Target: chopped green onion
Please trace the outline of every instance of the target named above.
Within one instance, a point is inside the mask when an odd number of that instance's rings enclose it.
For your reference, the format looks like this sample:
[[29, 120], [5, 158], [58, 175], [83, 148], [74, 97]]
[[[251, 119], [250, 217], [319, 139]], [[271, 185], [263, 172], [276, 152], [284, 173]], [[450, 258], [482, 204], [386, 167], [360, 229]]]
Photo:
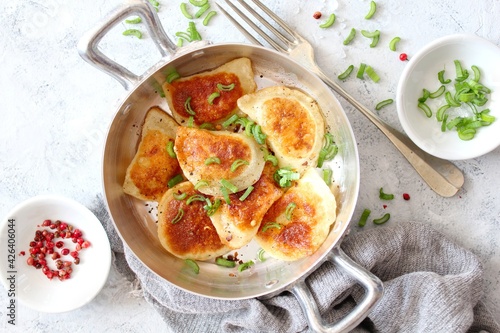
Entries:
[[203, 21], [203, 25], [206, 26], [208, 25], [212, 17], [216, 15], [218, 13], [214, 11], [210, 11], [204, 19]]
[[447, 104], [442, 106], [437, 110], [436, 116], [437, 120], [441, 122], [444, 118], [443, 119], [445, 112], [451, 107], [449, 106], [451, 105]]
[[191, 41], [202, 40], [201, 36], [197, 30], [194, 22], [190, 21], [189, 24], [187, 31], [190, 33]]
[[208, 99], [208, 103], [211, 105], [213, 105], [213, 101], [217, 98], [220, 97], [220, 93], [218, 92], [214, 92], [210, 95], [209, 95]]
[[[200, 18], [210, 7], [210, 3], [209, 5], [208, 3], [200, 7], [200, 9], [196, 12], [194, 16], [196, 18]], [[204, 24], [205, 26], [207, 25], [205, 24]]]
[[200, 201], [205, 202], [205, 196], [204, 196], [200, 194], [194, 194], [187, 199], [186, 204], [189, 205], [193, 202], [196, 201]]
[[373, 38], [380, 35], [380, 31], [378, 30], [376, 30], [372, 32], [370, 32], [366, 30], [361, 30], [361, 34], [365, 37], [369, 38]]
[[180, 77], [179, 73], [175, 70], [174, 71], [167, 75], [166, 80], [169, 84], [170, 83], [179, 78], [180, 78]]
[[142, 32], [136, 29], [128, 29], [123, 32], [124, 37], [125, 36], [134, 36], [141, 40], [142, 37]]
[[208, 197], [207, 199], [206, 197], [206, 202], [207, 204], [203, 206], [204, 210], [208, 211], [207, 212], [207, 216], [211, 216], [215, 214], [215, 213], [218, 209], [219, 208], [221, 203], [220, 199], [216, 198], [213, 204]]
[[423, 102], [419, 102], [417, 107], [424, 111], [425, 115], [429, 118], [432, 116], [432, 112], [428, 105]]
[[235, 85], [236, 84], [232, 83], [228, 85], [223, 85], [220, 83], [217, 84], [217, 89], [221, 90], [222, 91], [230, 91], [234, 89]]
[[208, 2], [208, 0], [189, 0], [189, 2], [193, 5], [197, 7], [201, 7], [207, 4]]
[[293, 212], [297, 205], [293, 202], [292, 202], [288, 204], [285, 211], [285, 215], [287, 220], [291, 220]]
[[239, 118], [238, 115], [234, 114], [232, 116], [227, 119], [227, 120], [222, 123], [222, 127], [225, 128], [226, 128], [233, 124]]
[[366, 224], [368, 218], [371, 213], [371, 210], [367, 209], [364, 209], [358, 223], [359, 228], [360, 227], [364, 227]]
[[191, 97], [188, 97], [185, 102], [184, 105], [185, 110], [188, 114], [193, 116], [197, 114], [193, 111], [193, 110], [190, 103], [191, 101]]
[[375, 13], [376, 11], [376, 5], [375, 1], [371, 1], [370, 4], [370, 9], [366, 16], [365, 15], [365, 19], [371, 19]]
[[347, 78], [352, 72], [354, 68], [353, 64], [352, 66], [351, 64], [343, 73], [338, 76], [338, 79], [343, 80]]
[[[253, 122], [254, 121], [248, 120], [245, 125], [245, 134], [250, 137], [254, 136], [253, 135], [252, 133], [255, 123]], [[247, 119], [245, 118], [240, 118], [243, 119]]]
[[234, 261], [226, 259], [226, 258], [221, 257], [217, 257], [215, 261], [216, 265], [225, 267], [230, 268], [232, 268], [236, 266], [236, 264]]
[[250, 260], [250, 261], [244, 263], [239, 265], [238, 267], [238, 271], [241, 272], [249, 268], [254, 265], [254, 262]]
[[166, 146], [166, 150], [169, 156], [173, 158], [175, 158], [177, 157], [175, 152], [174, 149], [174, 141], [169, 141]]
[[182, 47], [183, 45], [183, 43], [184, 39], [180, 38], [177, 40], [177, 45], [178, 47]]
[[324, 143], [320, 151], [317, 164], [317, 167], [320, 168], [323, 166], [324, 161], [329, 161], [333, 159], [336, 155], [338, 152], [338, 146], [335, 144], [333, 136], [331, 133], [325, 133], [324, 138]]
[[215, 128], [215, 126], [211, 123], [206, 122], [206, 123], [201, 124], [199, 127], [200, 129], [204, 129], [211, 130]]
[[142, 21], [141, 17], [136, 17], [132, 19], [129, 19], [125, 20], [125, 23], [132, 24], [138, 24], [142, 22]]
[[260, 248], [257, 253], [257, 257], [260, 262], [263, 262], [267, 259], [263, 256], [265, 255], [265, 250], [261, 248]]
[[230, 205], [230, 199], [227, 188], [223, 186], [222, 185], [220, 189], [223, 195], [224, 201], [225, 199], [226, 204]]
[[379, 225], [386, 223], [390, 218], [390, 214], [389, 213], [385, 213], [387, 214], [384, 214], [381, 218], [375, 219], [373, 221], [374, 224]]
[[390, 41], [389, 46], [390, 50], [392, 51], [396, 51], [396, 45], [400, 42], [401, 38], [399, 37], [395, 37]]
[[184, 180], [182, 174], [178, 174], [169, 180], [167, 184], [169, 188], [171, 188], [180, 183]]
[[290, 187], [292, 183], [291, 182], [300, 178], [300, 174], [297, 172], [293, 172], [290, 168], [284, 167], [286, 168], [281, 168], [277, 170], [274, 174], [274, 179], [282, 188], [289, 187]]
[[466, 129], [462, 131], [458, 131], [458, 135], [460, 139], [464, 141], [468, 141], [474, 138], [475, 134], [476, 134], [476, 130], [474, 129]]
[[444, 93], [446, 89], [444, 85], [441, 85], [439, 89], [434, 92], [429, 94], [429, 97], [433, 99], [439, 97]]
[[358, 79], [362, 79], [364, 78], [364, 74], [366, 66], [366, 64], [362, 63], [361, 63], [356, 75]]
[[184, 200], [187, 196], [187, 194], [185, 193], [174, 193], [173, 195], [174, 199], [179, 200]]
[[274, 165], [272, 166], [276, 166], [278, 165], [278, 161], [276, 157], [270, 153], [266, 146], [262, 146], [261, 149], [264, 153], [264, 161], [266, 162], [270, 162]]
[[439, 80], [441, 84], [447, 84], [451, 82], [451, 79], [446, 79], [445, 81], [444, 76], [445, 70], [440, 70], [442, 71], [438, 72], [438, 80]]
[[282, 227], [282, 225], [278, 223], [274, 222], [267, 222], [263, 227], [261, 231], [264, 232], [265, 232], [269, 229], [275, 228], [277, 229], [281, 229]]
[[473, 80], [476, 82], [479, 82], [481, 75], [480, 76], [480, 71], [478, 67], [474, 65], [472, 65], [471, 68], [473, 70], [474, 76]]
[[356, 29], [354, 28], [353, 27], [350, 31], [349, 35], [347, 37], [343, 42], [344, 45], [348, 45], [354, 38], [356, 34]]
[[371, 66], [367, 66], [366, 68], [366, 72], [370, 79], [376, 83], [380, 81], [380, 77], [378, 75]]
[[159, 9], [160, 3], [158, 1], [154, 0], [149, 0], [149, 2], [154, 8], [158, 13]]
[[448, 114], [444, 114], [444, 115], [441, 126], [441, 131], [444, 132], [446, 131], [446, 123], [447, 125]]
[[445, 99], [448, 105], [452, 106], [453, 107], [459, 107], [461, 104], [455, 100], [451, 94], [451, 92], [447, 91], [446, 91], [445, 95]]
[[216, 164], [220, 164], [221, 162], [219, 158], [214, 156], [212, 157], [207, 158], [204, 162], [205, 165]]
[[383, 188], [381, 187], [379, 191], [379, 198], [383, 200], [392, 200], [394, 199], [394, 195], [392, 194], [388, 194], [383, 192]]
[[246, 190], [243, 195], [239, 198], [240, 201], [244, 201], [251, 193], [254, 189], [254, 186], [250, 185]]
[[184, 214], [184, 210], [181, 208], [179, 208], [177, 213], [173, 220], [170, 222], [173, 224], [175, 224], [179, 222], [182, 218]]
[[334, 24], [336, 17], [334, 13], [331, 13], [327, 21], [320, 25], [318, 26], [321, 28], [328, 28], [332, 26]]
[[193, 16], [188, 12], [187, 8], [187, 4], [183, 2], [180, 4], [180, 8], [183, 15], [188, 19], [193, 19]]
[[265, 144], [265, 140], [267, 137], [267, 135], [262, 132], [261, 127], [260, 125], [254, 125], [252, 129], [252, 133], [257, 143], [261, 144]]
[[378, 44], [380, 37], [378, 34], [377, 36], [376, 36], [372, 39], [372, 43], [370, 44], [370, 48], [372, 48], [376, 47], [377, 43]]
[[192, 128], [194, 125], [194, 117], [192, 116], [191, 115], [188, 119], [186, 126], [189, 128]]
[[245, 160], [241, 159], [236, 159], [232, 164], [230, 168], [231, 172], [235, 172], [237, 168], [238, 168], [243, 165], [249, 165], [249, 162]]
[[322, 172], [322, 177], [325, 182], [328, 186], [330, 186], [332, 182], [333, 171], [330, 169], [323, 169]]
[[426, 101], [430, 96], [430, 92], [426, 89], [424, 87], [422, 97], [417, 100], [422, 103], [426, 102]]
[[185, 263], [192, 269], [195, 274], [199, 274], [199, 270], [200, 270], [198, 265], [195, 260], [189, 259], [185, 259]]
[[205, 180], [201, 180], [199, 181], [194, 185], [194, 189], [197, 190], [198, 190], [202, 187], [205, 187], [209, 185], [209, 182]]
[[225, 179], [221, 179], [220, 182], [223, 187], [226, 188], [232, 192], [232, 193], [236, 193], [238, 190], [238, 188], [230, 182]]
[[393, 103], [393, 99], [387, 99], [385, 100], [384, 100], [378, 103], [375, 108], [377, 111], [388, 105], [392, 104]]

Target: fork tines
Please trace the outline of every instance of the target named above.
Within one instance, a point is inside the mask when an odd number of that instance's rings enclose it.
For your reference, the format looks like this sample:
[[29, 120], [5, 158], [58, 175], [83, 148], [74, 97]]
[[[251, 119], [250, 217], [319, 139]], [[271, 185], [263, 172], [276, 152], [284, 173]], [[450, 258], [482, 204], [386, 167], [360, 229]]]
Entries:
[[[274, 48], [279, 51], [288, 54], [293, 46], [297, 45], [299, 41], [299, 36], [280, 18], [261, 2], [258, 0], [250, 0], [269, 17], [274, 20], [276, 24], [288, 34], [288, 37], [286, 36], [278, 30], [249, 5], [244, 0], [235, 0], [250, 14], [278, 38], [281, 43], [279, 43], [262, 30], [254, 21], [229, 0], [224, 0], [228, 6], [258, 34]], [[222, 12], [234, 25], [241, 32], [253, 43], [259, 45], [264, 45], [258, 40], [246, 29], [242, 25], [238, 23], [236, 19], [222, 8], [218, 3], [217, 5]]]

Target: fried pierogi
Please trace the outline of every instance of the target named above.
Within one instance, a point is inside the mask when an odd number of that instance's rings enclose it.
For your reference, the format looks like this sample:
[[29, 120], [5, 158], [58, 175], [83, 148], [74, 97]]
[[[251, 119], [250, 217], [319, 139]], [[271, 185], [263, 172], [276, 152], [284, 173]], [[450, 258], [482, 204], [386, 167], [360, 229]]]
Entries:
[[181, 172], [178, 161], [167, 153], [166, 147], [169, 141], [174, 142], [178, 125], [169, 115], [159, 108], [155, 107], [148, 110], [142, 130], [141, 139], [136, 154], [127, 169], [123, 187], [124, 192], [137, 198], [143, 200], [148, 200], [159, 201], [168, 189], [167, 183], [170, 179]]
[[240, 200], [244, 194], [244, 191], [234, 194], [229, 195], [230, 201], [228, 205], [223, 199], [219, 208], [210, 218], [219, 235], [222, 242], [233, 249], [238, 249], [249, 243], [253, 239], [259, 228], [264, 215], [272, 204], [282, 196], [284, 190], [275, 183], [273, 176], [277, 168], [270, 163], [266, 163], [260, 179], [254, 184], [254, 188], [244, 200]]
[[192, 183], [196, 185], [198, 190], [205, 194], [219, 196], [224, 195], [221, 189], [227, 181], [235, 187], [234, 193], [244, 190], [254, 183], [259, 179], [265, 164], [263, 153], [254, 139], [242, 133], [236, 133], [225, 131], [211, 131], [195, 128], [179, 127], [175, 142], [175, 150], [178, 161], [187, 179]]
[[186, 198], [201, 194], [195, 190], [193, 185], [189, 182], [184, 182], [175, 186], [166, 192], [159, 204], [158, 209], [158, 237], [163, 247], [169, 252], [175, 256], [184, 259], [203, 260], [208, 260], [224, 254], [231, 249], [222, 243], [213, 225], [204, 208], [205, 201], [194, 200], [188, 204], [187, 199], [179, 200], [174, 197], [174, 194], [179, 195], [185, 192]]
[[175, 119], [181, 124], [186, 123], [190, 117], [193, 117], [195, 127], [204, 123], [215, 123], [220, 122], [226, 119], [237, 111], [237, 101], [241, 96], [255, 91], [256, 87], [253, 70], [250, 59], [246, 58], [238, 58], [223, 65], [213, 70], [181, 78], [169, 83], [164, 83], [163, 88], [169, 107], [172, 112]]
[[308, 168], [301, 179], [296, 182], [296, 186], [291, 187], [283, 196], [274, 203], [265, 215], [255, 239], [268, 254], [275, 258], [287, 261], [297, 260], [312, 254], [320, 247], [328, 235], [331, 226], [336, 220], [336, 200], [330, 189], [314, 168]]
[[260, 126], [263, 133], [267, 135], [267, 143], [274, 153], [281, 167], [290, 167], [302, 174], [307, 168], [316, 166], [325, 131], [325, 122], [321, 111], [316, 101], [298, 89], [292, 89], [282, 86], [274, 86], [262, 89], [254, 93], [243, 96], [238, 101], [238, 107]]

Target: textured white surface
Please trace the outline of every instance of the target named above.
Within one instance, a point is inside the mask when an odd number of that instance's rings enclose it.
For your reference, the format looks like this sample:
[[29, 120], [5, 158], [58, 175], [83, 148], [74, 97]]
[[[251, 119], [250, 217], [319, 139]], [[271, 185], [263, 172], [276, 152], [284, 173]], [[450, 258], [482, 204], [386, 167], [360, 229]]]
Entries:
[[[0, 61], [3, 70], [0, 80], [0, 107], [2, 118], [0, 125], [0, 215], [4, 216], [17, 202], [39, 194], [52, 193], [70, 197], [91, 208], [96, 196], [101, 192], [101, 155], [107, 127], [119, 102], [127, 94], [116, 81], [87, 64], [79, 57], [76, 47], [79, 38], [88, 30], [98, 25], [109, 12], [124, 1], [51, 1], [3, 1], [0, 5], [1, 27]], [[391, 0], [379, 1], [376, 16], [369, 21], [363, 19], [370, 1], [295, 0], [278, 2], [264, 1], [316, 47], [318, 63], [333, 79], [351, 64], [367, 63], [372, 65], [382, 78], [378, 84], [352, 77], [341, 84], [347, 91], [370, 109], [381, 100], [395, 97], [397, 82], [405, 63], [398, 60], [399, 52], [391, 52], [386, 45], [396, 35], [402, 38], [398, 49], [410, 56], [435, 38], [454, 33], [474, 33], [500, 46], [500, 31], [497, 26], [500, 1], [428, 0], [413, 2]], [[392, 217], [389, 224], [402, 223], [412, 220], [431, 225], [480, 257], [484, 266], [484, 285], [486, 305], [500, 319], [500, 180], [500, 148], [480, 158], [455, 163], [465, 174], [465, 183], [462, 190], [453, 198], [442, 198], [435, 194], [375, 127], [344, 100], [340, 100], [352, 124], [358, 142], [361, 164], [361, 189], [354, 219], [358, 218], [364, 208], [370, 208], [374, 217], [390, 211]], [[153, 309], [140, 297], [132, 293], [133, 287], [113, 270], [105, 287], [90, 304], [69, 313], [56, 315], [41, 314], [22, 306], [18, 308], [17, 327], [8, 326], [5, 308], [8, 301], [5, 291], [0, 293], [0, 331], [43, 332], [55, 327], [59, 330], [77, 332], [140, 332], [156, 331], [164, 325]], [[101, 50], [136, 73], [141, 73], [161, 58], [146, 33], [143, 40], [124, 37], [120, 33], [130, 25], [121, 24], [102, 40]], [[207, 28], [198, 23], [201, 36], [216, 43], [247, 41], [219, 12]], [[163, 1], [159, 14], [165, 29], [171, 38], [176, 31], [186, 31], [188, 22], [179, 11], [180, 1]], [[350, 46], [341, 45], [351, 28], [372, 30], [379, 29], [382, 34], [378, 48], [369, 49], [367, 40], [359, 34]], [[311, 15], [316, 11], [322, 11], [325, 17], [333, 10], [337, 15], [337, 22], [329, 29], [320, 29]], [[401, 131], [394, 104], [379, 111], [380, 117]], [[379, 187], [397, 196], [384, 208], [378, 197]], [[400, 197], [405, 191], [411, 195], [411, 201], [405, 201]], [[492, 114], [499, 117], [498, 110], [493, 110]]]

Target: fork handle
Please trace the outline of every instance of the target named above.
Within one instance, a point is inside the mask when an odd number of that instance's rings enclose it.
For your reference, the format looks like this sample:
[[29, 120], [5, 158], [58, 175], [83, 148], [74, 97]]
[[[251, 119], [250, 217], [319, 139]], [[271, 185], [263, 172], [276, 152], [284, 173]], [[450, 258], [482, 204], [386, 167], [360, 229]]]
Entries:
[[428, 154], [415, 145], [410, 139], [387, 124], [376, 115], [352, 97], [343, 89], [324, 74], [319, 68], [315, 68], [314, 71], [327, 85], [345, 99], [364, 115], [384, 133], [408, 161], [427, 184], [438, 194], [444, 197], [450, 197], [456, 194], [464, 182], [464, 177], [461, 171], [453, 164], [449, 161], [437, 158]]

